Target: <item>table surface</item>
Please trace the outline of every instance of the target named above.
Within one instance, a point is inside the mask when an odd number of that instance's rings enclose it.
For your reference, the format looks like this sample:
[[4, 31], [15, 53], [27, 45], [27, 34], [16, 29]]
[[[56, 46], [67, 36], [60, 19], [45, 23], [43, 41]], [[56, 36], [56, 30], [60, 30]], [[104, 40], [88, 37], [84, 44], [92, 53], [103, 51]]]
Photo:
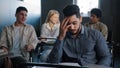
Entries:
[[33, 68], [41, 68], [41, 67], [45, 68], [43, 67], [48, 68], [57, 68], [55, 67], [60, 68], [64, 68], [62, 67], [67, 68], [111, 68], [113, 67], [108, 67], [100, 65], [90, 64], [83, 66], [81, 66], [77, 63], [65, 63], [67, 62], [63, 63], [39, 63], [33, 62], [29, 62], [24, 64], [28, 66], [33, 66]]
[[80, 68], [81, 66], [77, 63], [43, 63], [31, 62], [27, 62], [29, 63], [25, 63], [25, 65], [30, 66], [43, 67], [55, 67], [64, 68], [62, 67], [68, 68], [72, 67], [73, 68]]

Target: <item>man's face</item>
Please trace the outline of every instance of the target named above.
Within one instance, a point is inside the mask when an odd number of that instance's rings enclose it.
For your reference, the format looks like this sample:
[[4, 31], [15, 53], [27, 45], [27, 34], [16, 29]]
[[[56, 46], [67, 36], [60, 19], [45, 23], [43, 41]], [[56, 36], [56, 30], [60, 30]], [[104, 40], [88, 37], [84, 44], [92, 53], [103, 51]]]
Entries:
[[21, 11], [17, 13], [16, 16], [17, 21], [22, 24], [23, 23], [26, 21], [27, 16], [27, 12], [25, 11]]
[[67, 25], [71, 25], [70, 26], [68, 29], [73, 35], [77, 34], [79, 31], [79, 27], [82, 27], [80, 26], [82, 21], [81, 17], [79, 18], [76, 17], [76, 15], [73, 15], [69, 17], [69, 21]]
[[100, 20], [99, 19], [95, 14], [91, 14], [90, 19], [91, 23], [96, 23]]

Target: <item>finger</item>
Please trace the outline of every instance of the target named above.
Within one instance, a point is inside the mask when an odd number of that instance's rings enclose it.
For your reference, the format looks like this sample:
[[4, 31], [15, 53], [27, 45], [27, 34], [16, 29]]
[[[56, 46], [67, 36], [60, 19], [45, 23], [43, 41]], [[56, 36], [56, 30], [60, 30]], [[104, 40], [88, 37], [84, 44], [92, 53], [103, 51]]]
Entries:
[[30, 49], [34, 49], [35, 48], [31, 45], [30, 44]]
[[71, 25], [68, 25], [65, 27], [66, 31], [66, 33]]
[[28, 52], [32, 50], [31, 49], [27, 49]]
[[68, 20], [67, 16], [63, 21], [61, 25], [62, 29], [63, 28], [67, 25], [64, 24], [67, 24]]
[[6, 51], [9, 50], [5, 47], [1, 48]]
[[63, 26], [61, 27], [65, 28], [67, 25], [69, 21], [69, 18], [67, 18], [64, 22]]
[[33, 49], [30, 45], [27, 49], [27, 51], [31, 51]]
[[65, 28], [66, 27], [69, 21], [69, 19], [68, 17], [64, 24]]
[[67, 16], [66, 19], [65, 17], [61, 24], [62, 27], [67, 19]]

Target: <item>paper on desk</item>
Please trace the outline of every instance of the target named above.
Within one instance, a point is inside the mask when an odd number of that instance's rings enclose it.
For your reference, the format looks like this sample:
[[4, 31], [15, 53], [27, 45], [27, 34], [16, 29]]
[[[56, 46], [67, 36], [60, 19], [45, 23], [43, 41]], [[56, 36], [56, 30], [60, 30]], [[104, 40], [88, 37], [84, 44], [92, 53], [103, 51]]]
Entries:
[[61, 62], [63, 63], [59, 63], [57, 64], [62, 65], [73, 66], [81, 66], [77, 63], [73, 63], [69, 62], [70, 63], [66, 62]]
[[54, 44], [56, 40], [54, 39], [46, 39], [48, 40], [44, 41], [45, 43], [50, 44]]
[[[59, 65], [72, 66], [76, 66], [80, 67], [81, 66], [77, 63], [73, 63], [64, 62], [60, 63], [49, 63], [55, 65]], [[57, 68], [55, 67], [48, 67], [36, 66], [31, 67], [34, 68]], [[47, 62], [46, 64], [48, 64]], [[44, 64], [45, 64], [45, 63], [44, 62]]]

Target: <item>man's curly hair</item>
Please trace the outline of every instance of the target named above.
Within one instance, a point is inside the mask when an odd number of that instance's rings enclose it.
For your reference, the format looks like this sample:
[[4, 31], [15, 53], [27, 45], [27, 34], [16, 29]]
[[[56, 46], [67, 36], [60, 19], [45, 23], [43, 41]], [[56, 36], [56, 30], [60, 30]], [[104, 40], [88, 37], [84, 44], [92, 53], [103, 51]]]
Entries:
[[77, 15], [75, 16], [79, 18], [80, 16], [80, 8], [76, 5], [67, 5], [63, 10], [63, 12], [64, 16], [69, 17], [67, 16]]

